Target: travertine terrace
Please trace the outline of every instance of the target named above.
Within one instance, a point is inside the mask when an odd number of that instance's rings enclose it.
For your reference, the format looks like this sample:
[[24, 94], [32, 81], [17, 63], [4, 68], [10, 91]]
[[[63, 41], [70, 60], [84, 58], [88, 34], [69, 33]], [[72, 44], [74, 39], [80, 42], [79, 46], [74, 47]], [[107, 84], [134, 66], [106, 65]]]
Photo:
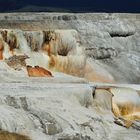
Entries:
[[0, 104], [0, 129], [12, 136], [12, 135], [27, 136], [32, 140], [104, 140], [127, 140], [131, 139], [136, 140], [140, 140], [140, 85], [140, 57], [139, 53], [140, 49], [140, 14], [117, 14], [95, 13], [79, 14], [57, 13], [5, 13], [0, 15]]

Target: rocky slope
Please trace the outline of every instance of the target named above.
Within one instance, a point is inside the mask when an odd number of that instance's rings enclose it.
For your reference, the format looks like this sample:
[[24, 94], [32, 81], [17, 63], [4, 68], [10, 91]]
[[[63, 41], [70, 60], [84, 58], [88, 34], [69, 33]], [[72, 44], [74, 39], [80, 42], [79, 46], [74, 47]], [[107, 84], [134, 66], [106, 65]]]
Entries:
[[[131, 139], [136, 140], [140, 140], [140, 123], [136, 119], [129, 128], [124, 127], [127, 123], [120, 118], [114, 115], [112, 110], [113, 106], [112, 101], [114, 101], [120, 92], [124, 97], [122, 101], [128, 105], [134, 105], [135, 110], [133, 110], [135, 114], [129, 114], [139, 117], [139, 112], [140, 100], [139, 96], [140, 92], [140, 86], [135, 84], [140, 84], [139, 75], [140, 64], [139, 53], [139, 29], [140, 15], [126, 14], [83, 14], [33, 13], [10, 14], [0, 14], [0, 73], [0, 125], [0, 129], [29, 136], [33, 140], [103, 140], [127, 140]], [[50, 70], [52, 73], [53, 77], [28, 77], [28, 73], [26, 69], [26, 65], [36, 66], [38, 65]], [[18, 60], [22, 55], [30, 57], [25, 62]], [[96, 82], [105, 82], [104, 84]], [[123, 85], [119, 83], [125, 83]], [[127, 92], [128, 96], [126, 97]]]

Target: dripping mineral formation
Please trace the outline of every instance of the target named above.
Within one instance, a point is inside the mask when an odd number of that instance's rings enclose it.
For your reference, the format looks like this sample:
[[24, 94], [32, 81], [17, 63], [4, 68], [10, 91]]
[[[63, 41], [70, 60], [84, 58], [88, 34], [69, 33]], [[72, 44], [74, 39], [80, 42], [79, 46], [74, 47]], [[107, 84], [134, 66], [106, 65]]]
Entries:
[[140, 140], [140, 86], [135, 84], [140, 84], [139, 77], [140, 62], [139, 55], [139, 39], [140, 34], [139, 25], [139, 15], [123, 14], [87, 14], [39, 13], [29, 14], [22, 13], [19, 15], [15, 14], [0, 14], [0, 85], [0, 135], [0, 139], [4, 137], [8, 140], [14, 139], [49, 140], [60, 140], [64, 139], [71, 140], [104, 140], [127, 140], [129, 139]]
[[[37, 65], [50, 70], [53, 71], [61, 72], [75, 76], [82, 77], [88, 79], [89, 81], [106, 82], [114, 83], [115, 81], [113, 77], [110, 73], [105, 70], [99, 73], [98, 69], [94, 69], [91, 65], [91, 64], [86, 61], [86, 56], [82, 47], [80, 43], [78, 42], [80, 42], [78, 34], [76, 30], [66, 30], [44, 31], [32, 31], [12, 30], [1, 29], [0, 34], [1, 32], [1, 47], [1, 59], [2, 59], [6, 60], [8, 65], [12, 67], [19, 67], [27, 65], [33, 66], [37, 66]], [[19, 55], [25, 55], [25, 58], [19, 58], [18, 54]], [[25, 64], [24, 59], [25, 59], [26, 63], [27, 64]], [[26, 56], [29, 57], [27, 60]]]

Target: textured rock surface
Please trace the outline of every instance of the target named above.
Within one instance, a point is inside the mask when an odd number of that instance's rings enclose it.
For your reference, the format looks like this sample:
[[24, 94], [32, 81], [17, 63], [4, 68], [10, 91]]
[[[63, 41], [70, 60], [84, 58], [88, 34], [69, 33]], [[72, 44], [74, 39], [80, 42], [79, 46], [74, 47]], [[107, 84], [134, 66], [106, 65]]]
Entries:
[[[8, 66], [5, 62], [1, 61], [0, 64], [0, 117], [0, 128], [7, 131], [28, 135], [33, 140], [103, 140], [101, 139], [109, 140], [140, 140], [140, 132], [138, 129], [137, 125], [127, 129], [114, 123], [114, 116], [111, 111], [111, 95], [106, 91], [102, 89], [96, 90], [96, 96], [94, 96], [95, 91], [95, 87], [101, 88], [112, 87], [130, 87], [140, 91], [139, 85], [115, 85], [94, 83], [90, 83], [84, 79], [79, 78], [68, 75], [62, 73], [52, 72], [54, 77], [50, 78], [29, 78], [24, 67], [21, 71], [16, 71]], [[76, 29], [80, 36], [77, 39], [80, 46], [84, 48], [88, 58], [87, 62], [94, 68], [95, 73], [101, 78], [105, 79], [109, 77], [112, 81], [116, 81], [120, 83], [140, 83], [139, 77], [140, 73], [140, 65], [139, 52], [140, 46], [139, 38], [140, 32], [139, 28], [140, 20], [140, 15], [124, 14], [70, 14], [44, 13], [28, 14], [24, 13], [18, 14], [14, 13], [12, 14], [0, 14], [0, 27], [4, 29], [5, 28], [13, 29], [13, 28], [27, 30], [24, 35], [28, 41], [24, 41], [25, 39], [22, 34], [21, 30], [17, 30], [15, 31], [18, 35], [20, 41], [17, 43], [14, 37], [8, 34], [8, 39], [13, 41], [8, 41], [7, 44], [13, 48], [13, 43], [16, 50], [20, 46], [22, 46], [22, 51], [29, 53], [30, 49], [25, 46], [32, 44], [31, 50], [38, 51], [37, 50], [43, 39], [42, 33], [39, 32], [44, 30], [65, 29]], [[28, 30], [38, 30], [35, 32]], [[10, 56], [5, 52], [5, 56]], [[46, 64], [48, 62], [42, 62]]]

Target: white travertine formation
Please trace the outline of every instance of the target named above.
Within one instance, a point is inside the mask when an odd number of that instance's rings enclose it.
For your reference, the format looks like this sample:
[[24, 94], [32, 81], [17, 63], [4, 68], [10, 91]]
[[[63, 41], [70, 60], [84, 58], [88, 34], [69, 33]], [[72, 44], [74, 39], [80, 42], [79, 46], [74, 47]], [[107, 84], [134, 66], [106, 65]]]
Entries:
[[[128, 129], [114, 123], [115, 117], [112, 111], [112, 101], [119, 103], [120, 99], [116, 101], [117, 93], [124, 102], [124, 99], [135, 102], [138, 107], [140, 98], [139, 96], [140, 86], [127, 84], [123, 85], [115, 83], [139, 83], [140, 68], [139, 53], [140, 47], [139, 37], [140, 33], [139, 26], [140, 20], [139, 15], [125, 14], [89, 14], [91, 13], [83, 14], [51, 13], [23, 13], [19, 14], [14, 13], [0, 14], [0, 32], [2, 41], [4, 46], [3, 54], [5, 59], [15, 54], [17, 55], [26, 54], [31, 58], [26, 60], [27, 65], [37, 65], [54, 71], [51, 71], [54, 77], [45, 77], [41, 78], [33, 77], [28, 77], [26, 68], [24, 66], [19, 72], [10, 67], [1, 59], [0, 64], [0, 129], [29, 136], [33, 140], [60, 140], [64, 139], [69, 140], [128, 140], [132, 139], [135, 140], [140, 140], [140, 124], [138, 120]], [[127, 99], [127, 93], [131, 95]], [[137, 95], [132, 97], [131, 93]], [[106, 83], [96, 83], [101, 81]], [[133, 89], [126, 90], [128, 87]], [[89, 81], [93, 81], [94, 83], [89, 83]], [[82, 78], [75, 77], [73, 76], [78, 76]], [[122, 94], [125, 96], [120, 96]]]

